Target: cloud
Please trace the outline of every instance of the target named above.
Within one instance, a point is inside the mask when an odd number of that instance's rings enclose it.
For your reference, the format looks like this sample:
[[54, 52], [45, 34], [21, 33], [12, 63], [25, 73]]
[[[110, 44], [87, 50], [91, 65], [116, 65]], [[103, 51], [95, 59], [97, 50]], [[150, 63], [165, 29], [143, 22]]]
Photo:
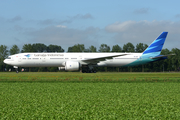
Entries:
[[37, 43], [43, 43], [48, 45], [50, 44], [54, 44], [59, 45], [66, 49], [71, 46], [76, 45], [74, 44], [79, 44], [92, 45], [96, 45], [97, 43], [97, 39], [98, 35], [97, 34], [100, 29], [98, 28], [90, 27], [84, 30], [80, 30], [76, 29], [68, 28], [66, 26], [60, 25], [56, 25], [58, 26], [50, 26], [43, 29], [36, 30], [25, 32], [32, 38], [28, 40], [31, 44], [32, 42]]
[[178, 14], [174, 16], [177, 18], [180, 18], [180, 14]]
[[55, 20], [49, 19], [45, 19], [47, 20], [42, 20], [38, 22], [38, 24], [45, 25], [51, 25], [57, 22], [53, 21]]
[[16, 22], [22, 20], [21, 16], [16, 16], [13, 18], [8, 20], [8, 22]]
[[58, 25], [55, 27], [63, 28], [67, 28], [67, 26], [62, 25]]
[[0, 21], [4, 21], [4, 18], [2, 17], [0, 17]]
[[180, 32], [179, 30], [180, 26], [180, 22], [163, 21], [159, 21], [153, 20], [155, 21], [133, 21], [117, 22], [113, 24], [106, 26], [105, 30], [109, 33], [115, 33], [115, 34], [112, 39], [117, 43], [122, 44], [124, 44], [128, 42], [132, 42], [134, 45], [141, 42], [141, 43], [145, 43], [147, 44], [152, 42], [161, 32], [165, 31], [169, 32], [168, 38], [170, 38], [170, 40], [165, 41], [169, 44], [166, 44], [166, 46], [171, 48], [174, 47], [178, 47], [178, 45], [180, 45], [179, 41], [180, 37]]
[[90, 14], [88, 13], [84, 15], [78, 14], [75, 16], [71, 18], [73, 19], [93, 19], [93, 16]]
[[109, 32], [122, 32], [127, 30], [132, 26], [136, 24], [136, 22], [134, 21], [126, 21], [121, 23], [117, 22], [115, 23], [106, 27], [106, 30]]
[[19, 39], [15, 37], [14, 36], [14, 40], [17, 42], [21, 42], [20, 39]]
[[71, 23], [75, 20], [80, 19], [84, 20], [87, 19], [93, 19], [93, 16], [90, 14], [88, 13], [84, 15], [80, 14], [78, 14], [74, 16], [70, 17], [66, 17], [68, 18], [64, 20], [58, 20], [50, 19], [42, 20], [38, 21], [38, 24], [41, 25], [53, 25], [58, 24]]
[[41, 25], [44, 26], [50, 26], [59, 24], [70, 23], [73, 21], [69, 19], [65, 20], [60, 20], [50, 19], [46, 19], [44, 20], [28, 20], [28, 23]]
[[168, 31], [170, 30], [172, 32], [179, 33], [178, 27], [180, 27], [180, 22], [163, 21], [155, 21], [157, 20], [152, 21], [148, 21], [144, 20], [145, 21], [133, 21], [117, 22], [116, 23], [106, 26], [105, 30], [106, 29], [109, 32], [118, 32], [116, 33], [123, 32], [136, 32], [151, 31], [155, 32], [162, 31]]
[[149, 9], [147, 8], [142, 8], [134, 10], [134, 13], [137, 14], [147, 14]]
[[25, 33], [30, 39], [26, 42], [33, 43], [43, 43], [47, 45], [52, 44], [60, 45], [62, 47], [66, 50], [69, 49], [67, 48], [76, 44], [84, 44], [87, 49], [91, 44], [97, 47], [97, 49], [99, 48], [100, 44], [104, 43], [107, 44], [112, 47], [114, 45], [119, 44], [122, 48], [125, 43], [130, 42], [135, 45], [138, 43], [144, 43], [149, 45], [162, 32], [165, 31], [169, 32], [164, 48], [166, 48], [170, 49], [175, 47], [179, 48], [180, 44], [179, 39], [180, 41], [180, 32], [179, 30], [180, 26], [180, 22], [164, 21], [159, 21], [153, 20], [155, 21], [132, 21], [118, 22], [111, 24], [107, 26], [103, 29], [101, 29], [94, 27], [89, 27], [85, 29], [68, 28], [67, 26], [61, 24], [55, 25], [50, 26], [38, 29], [27, 30]]
[[14, 29], [12, 30], [19, 31], [23, 30], [23, 27], [19, 26], [20, 25], [16, 25], [12, 28]]

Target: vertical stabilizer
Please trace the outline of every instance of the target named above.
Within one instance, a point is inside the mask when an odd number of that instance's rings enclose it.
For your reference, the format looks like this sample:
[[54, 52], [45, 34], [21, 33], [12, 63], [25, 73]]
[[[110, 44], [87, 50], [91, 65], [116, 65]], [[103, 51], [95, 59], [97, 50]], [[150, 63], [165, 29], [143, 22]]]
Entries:
[[157, 39], [153, 41], [149, 47], [144, 51], [141, 57], [143, 58], [150, 57], [154, 57], [160, 55], [161, 51], [163, 46], [168, 33], [169, 32], [165, 32], [161, 33], [161, 34]]

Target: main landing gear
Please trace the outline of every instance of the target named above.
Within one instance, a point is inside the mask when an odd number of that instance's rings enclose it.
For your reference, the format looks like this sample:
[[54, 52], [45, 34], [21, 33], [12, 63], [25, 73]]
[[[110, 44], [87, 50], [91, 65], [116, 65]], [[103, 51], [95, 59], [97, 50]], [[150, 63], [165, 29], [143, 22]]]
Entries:
[[82, 70], [82, 73], [96, 73], [96, 71], [94, 70]]
[[96, 73], [96, 70], [93, 69], [93, 66], [83, 66], [82, 69], [82, 73]]

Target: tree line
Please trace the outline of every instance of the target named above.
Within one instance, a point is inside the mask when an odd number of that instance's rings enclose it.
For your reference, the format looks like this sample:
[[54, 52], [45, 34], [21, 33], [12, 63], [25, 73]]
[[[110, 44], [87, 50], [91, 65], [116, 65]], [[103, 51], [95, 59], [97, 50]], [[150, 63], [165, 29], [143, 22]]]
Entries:
[[[168, 59], [164, 60], [137, 66], [129, 67], [104, 67], [94, 68], [98, 71], [110, 71], [126, 72], [130, 71], [139, 72], [143, 71], [146, 72], [153, 72], [172, 71], [179, 71], [180, 63], [180, 49], [176, 48], [169, 50], [166, 48], [167, 49], [163, 49], [161, 53], [162, 55], [175, 54], [175, 56], [169, 56]], [[3, 63], [3, 60], [9, 56], [17, 53], [34, 52], [65, 52], [65, 50], [60, 46], [51, 44], [47, 46], [47, 45], [40, 43], [37, 43], [33, 44], [24, 44], [21, 51], [17, 45], [13, 45], [10, 49], [5, 45], [1, 45], [0, 48], [0, 71], [8, 71], [10, 68], [12, 71], [13, 67], [8, 65], [7, 65]], [[94, 45], [92, 45], [88, 48], [85, 48], [84, 44], [75, 44], [74, 46], [68, 47], [67, 53], [68, 52], [143, 52], [148, 46], [149, 45], [142, 43], [138, 43], [135, 47], [132, 43], [128, 42], [128, 43], [123, 45], [123, 47], [119, 46], [118, 44], [113, 46], [111, 50], [107, 44], [101, 44], [98, 50]], [[41, 68], [35, 67], [33, 68], [25, 68], [27, 72], [28, 71], [34, 71], [32, 72], [40, 71], [38, 72], [48, 71], [53, 72], [58, 71], [58, 68], [56, 67], [45, 67]]]

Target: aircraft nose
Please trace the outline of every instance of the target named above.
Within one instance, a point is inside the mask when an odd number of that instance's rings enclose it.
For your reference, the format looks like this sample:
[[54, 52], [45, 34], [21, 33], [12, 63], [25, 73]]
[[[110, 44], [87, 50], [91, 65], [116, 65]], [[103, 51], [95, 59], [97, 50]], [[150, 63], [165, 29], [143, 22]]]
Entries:
[[7, 64], [7, 62], [6, 58], [3, 62]]
[[6, 58], [3, 62], [6, 64], [9, 64], [10, 63]]

